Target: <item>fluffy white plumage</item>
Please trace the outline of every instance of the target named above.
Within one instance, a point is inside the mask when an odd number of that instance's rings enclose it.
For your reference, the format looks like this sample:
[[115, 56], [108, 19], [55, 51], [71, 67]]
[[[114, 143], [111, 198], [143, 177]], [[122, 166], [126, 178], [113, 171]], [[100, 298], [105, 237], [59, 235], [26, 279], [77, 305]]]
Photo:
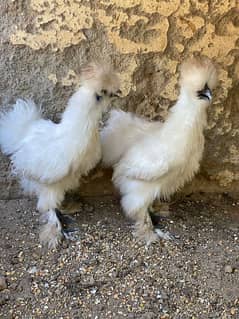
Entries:
[[120, 191], [122, 198], [121, 202], [125, 213], [136, 221], [136, 235], [150, 243], [160, 237], [168, 239], [168, 235], [159, 230], [154, 229], [148, 212], [148, 208], [156, 198], [167, 198], [181, 187], [188, 181], [190, 181], [198, 170], [204, 148], [204, 140], [203, 131], [207, 123], [206, 111], [211, 99], [211, 90], [215, 86], [217, 77], [215, 68], [208, 58], [191, 59], [182, 64], [180, 82], [181, 88], [177, 103], [171, 108], [170, 113], [165, 123], [157, 122], [150, 122], [139, 118], [129, 113], [113, 110], [101, 134], [103, 161], [105, 165], [114, 167], [113, 182]]
[[64, 198], [65, 192], [78, 186], [80, 177], [87, 174], [101, 159], [101, 148], [98, 128], [102, 113], [108, 106], [111, 98], [119, 88], [119, 81], [117, 76], [109, 67], [92, 63], [83, 68], [81, 74], [81, 87], [70, 99], [59, 124], [43, 119], [39, 108], [31, 101], [17, 100], [11, 111], [2, 114], [0, 120], [0, 143], [3, 153], [10, 156], [14, 173], [18, 176], [25, 191], [32, 194], [36, 194], [38, 198], [37, 208], [44, 216], [45, 223], [40, 234], [40, 238], [43, 243], [47, 243], [51, 247], [55, 247], [62, 238], [62, 229], [61, 224], [57, 217], [55, 210], [61, 203]]
[[113, 109], [110, 112], [110, 117], [107, 124], [101, 132], [102, 148], [103, 158], [103, 162], [105, 166], [111, 166], [117, 163], [120, 159], [123, 154], [132, 147], [139, 138], [143, 138], [149, 135], [150, 137], [155, 130], [155, 132], [162, 126], [162, 122], [151, 122], [142, 118], [137, 117], [136, 115], [131, 113]]

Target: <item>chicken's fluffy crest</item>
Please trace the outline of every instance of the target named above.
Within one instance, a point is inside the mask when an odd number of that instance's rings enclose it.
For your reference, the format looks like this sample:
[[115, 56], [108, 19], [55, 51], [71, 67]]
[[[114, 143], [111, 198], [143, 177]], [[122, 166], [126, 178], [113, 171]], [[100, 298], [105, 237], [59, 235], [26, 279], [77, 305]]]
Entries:
[[117, 91], [120, 85], [118, 76], [113, 69], [111, 65], [102, 62], [102, 63], [94, 61], [94, 62], [89, 63], [81, 68], [80, 77], [80, 84], [91, 88], [98, 92], [102, 90], [107, 90], [111, 92]]
[[180, 68], [181, 73], [180, 80], [180, 85], [186, 89], [188, 88], [192, 92], [202, 89], [206, 82], [211, 91], [217, 84], [217, 71], [211, 60], [206, 57], [197, 58], [193, 57], [183, 62]]

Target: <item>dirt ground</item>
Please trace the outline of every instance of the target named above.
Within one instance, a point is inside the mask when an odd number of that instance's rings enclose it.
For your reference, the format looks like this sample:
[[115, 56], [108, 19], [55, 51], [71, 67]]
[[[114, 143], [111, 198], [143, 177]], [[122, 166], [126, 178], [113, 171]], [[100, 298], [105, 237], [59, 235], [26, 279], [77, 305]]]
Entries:
[[[179, 319], [239, 318], [239, 201], [227, 195], [213, 195], [199, 194], [176, 201], [170, 208], [172, 212], [168, 218], [162, 218], [160, 225], [163, 229], [168, 230], [178, 238], [175, 242], [161, 241], [147, 248], [132, 237], [132, 223], [123, 216], [117, 200], [92, 200], [78, 205], [77, 212], [74, 216], [79, 226], [79, 230], [74, 241], [64, 241], [61, 247], [54, 251], [47, 251], [40, 246], [38, 239], [38, 215], [35, 211], [35, 201], [27, 199], [0, 201], [0, 272], [2, 283], [0, 294], [0, 318], [22, 318], [71, 319], [98, 318]], [[7, 285], [4, 290], [4, 280]]]

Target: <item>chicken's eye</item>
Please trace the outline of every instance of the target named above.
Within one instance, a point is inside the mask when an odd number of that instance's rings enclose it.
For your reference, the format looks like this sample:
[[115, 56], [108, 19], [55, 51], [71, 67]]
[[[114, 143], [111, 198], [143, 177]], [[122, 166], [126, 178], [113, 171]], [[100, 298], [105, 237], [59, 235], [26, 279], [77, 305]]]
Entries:
[[102, 97], [102, 96], [96, 93], [95, 95], [96, 97], [96, 99], [99, 103], [101, 101]]
[[100, 92], [104, 95], [108, 95], [108, 91], [104, 89]]

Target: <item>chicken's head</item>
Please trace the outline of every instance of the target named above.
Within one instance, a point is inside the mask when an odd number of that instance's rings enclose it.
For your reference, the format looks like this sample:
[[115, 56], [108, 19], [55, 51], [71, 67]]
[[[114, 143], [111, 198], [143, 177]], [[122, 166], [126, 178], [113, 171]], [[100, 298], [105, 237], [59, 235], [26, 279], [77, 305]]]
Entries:
[[212, 62], [209, 58], [205, 57], [195, 58], [195, 57], [187, 60], [182, 64], [181, 69], [181, 75], [180, 79], [181, 89], [185, 92], [191, 97], [195, 100], [199, 100], [199, 104], [204, 104], [206, 105], [210, 103], [212, 99], [212, 89], [216, 86], [217, 80], [217, 72], [216, 68]]
[[117, 74], [110, 65], [102, 63], [97, 62], [92, 62], [81, 68], [81, 75], [80, 79], [81, 81], [81, 85], [87, 87], [95, 93], [95, 97], [97, 102], [105, 107], [109, 105], [112, 99], [117, 97], [121, 94], [120, 87], [120, 82], [119, 78]]

